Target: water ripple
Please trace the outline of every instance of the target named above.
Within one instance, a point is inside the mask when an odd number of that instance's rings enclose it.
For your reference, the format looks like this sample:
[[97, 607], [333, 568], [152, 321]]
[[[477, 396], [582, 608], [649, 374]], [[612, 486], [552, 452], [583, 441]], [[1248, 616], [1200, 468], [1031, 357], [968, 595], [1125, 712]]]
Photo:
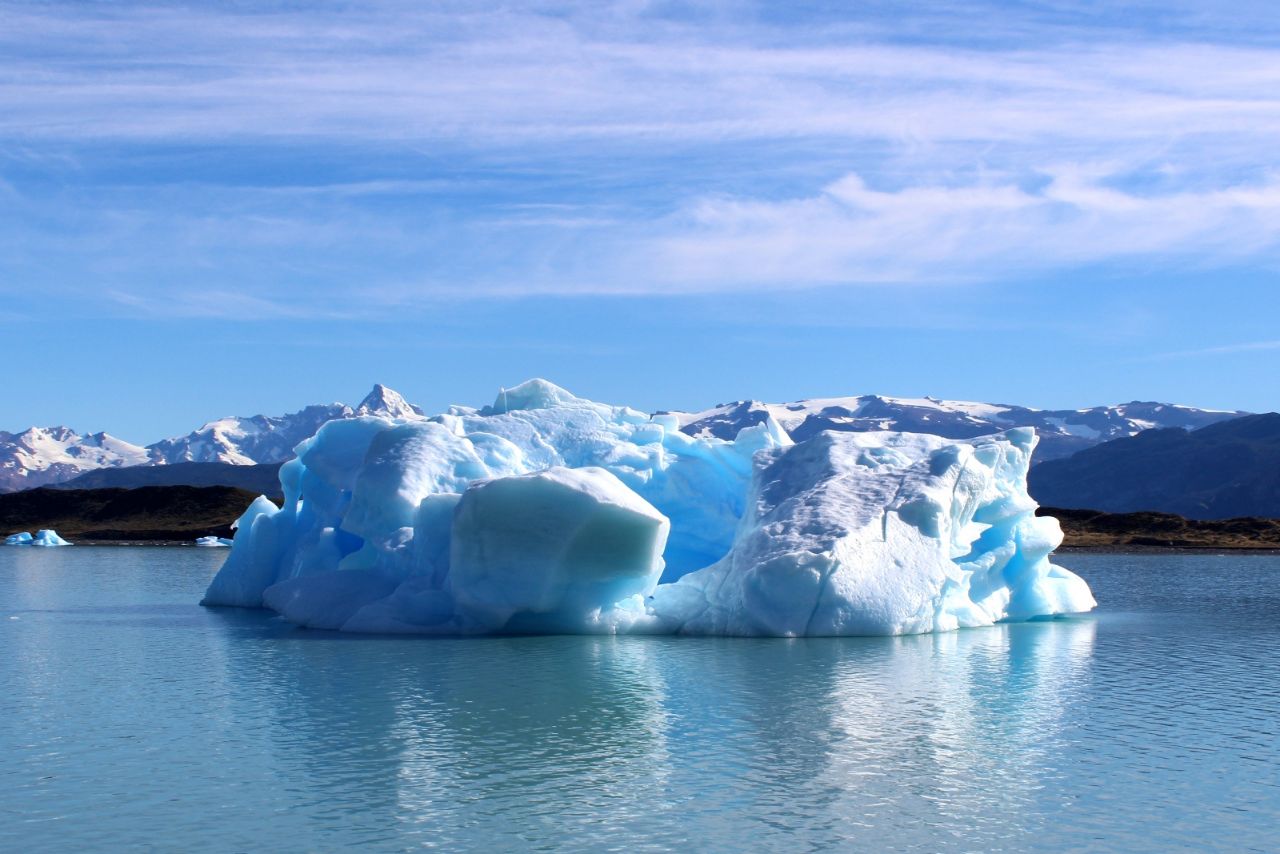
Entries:
[[775, 640], [571, 637], [452, 640], [357, 638], [297, 630], [259, 613], [199, 610], [192, 603], [222, 557], [195, 550], [78, 549], [0, 552], [0, 751], [7, 786], [0, 807], [0, 848], [55, 850], [439, 849], [784, 851], [1277, 850], [1280, 819], [1280, 559], [1269, 557], [1074, 556], [1071, 566], [1090, 580], [1102, 605], [1096, 617], [909, 638]]

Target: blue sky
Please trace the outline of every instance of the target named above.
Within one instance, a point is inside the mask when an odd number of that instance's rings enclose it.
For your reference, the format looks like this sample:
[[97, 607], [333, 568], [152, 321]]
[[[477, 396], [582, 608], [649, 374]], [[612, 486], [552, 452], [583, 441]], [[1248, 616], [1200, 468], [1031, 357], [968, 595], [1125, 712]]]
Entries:
[[742, 396], [773, 400], [871, 392], [1012, 402], [1058, 408], [1145, 398], [1257, 411], [1280, 408], [1280, 18], [1264, 3], [911, 3], [319, 3], [0, 3], [0, 339], [13, 390], [0, 410], [0, 430], [59, 423], [148, 443], [224, 414], [280, 413], [315, 401], [355, 401], [378, 380], [429, 408], [490, 401], [497, 388], [539, 374], [587, 396], [644, 408], [698, 408]]

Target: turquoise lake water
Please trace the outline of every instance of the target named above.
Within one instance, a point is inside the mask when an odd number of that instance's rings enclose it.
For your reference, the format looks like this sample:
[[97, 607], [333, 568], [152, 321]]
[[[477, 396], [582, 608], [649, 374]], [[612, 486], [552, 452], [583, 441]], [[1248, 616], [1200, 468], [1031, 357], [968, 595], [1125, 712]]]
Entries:
[[0, 548], [0, 850], [301, 851], [439, 849], [640, 851], [977, 850], [1280, 850], [1280, 557], [1066, 555], [1060, 561], [1089, 580], [1101, 605], [1093, 617], [908, 638], [792, 640], [552, 637], [457, 640], [352, 637], [293, 629], [259, 612], [203, 609], [194, 604], [225, 555], [222, 550], [77, 546], [63, 549]]

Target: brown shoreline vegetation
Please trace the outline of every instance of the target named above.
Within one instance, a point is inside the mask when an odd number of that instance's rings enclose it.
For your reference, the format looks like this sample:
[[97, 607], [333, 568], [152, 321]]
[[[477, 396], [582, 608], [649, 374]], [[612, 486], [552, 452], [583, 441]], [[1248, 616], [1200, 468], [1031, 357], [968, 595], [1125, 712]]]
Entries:
[[1063, 548], [1067, 550], [1148, 550], [1152, 549], [1269, 551], [1280, 550], [1280, 519], [1248, 517], [1219, 520], [1192, 520], [1173, 514], [1154, 512], [1108, 513], [1094, 510], [1041, 507], [1036, 514], [1058, 518], [1064, 533]]
[[189, 542], [206, 535], [231, 537], [231, 525], [256, 497], [255, 493], [231, 487], [147, 486], [130, 489], [120, 488], [70, 490], [42, 488], [0, 495], [0, 530], [5, 534], [49, 528], [71, 541], [148, 542]]

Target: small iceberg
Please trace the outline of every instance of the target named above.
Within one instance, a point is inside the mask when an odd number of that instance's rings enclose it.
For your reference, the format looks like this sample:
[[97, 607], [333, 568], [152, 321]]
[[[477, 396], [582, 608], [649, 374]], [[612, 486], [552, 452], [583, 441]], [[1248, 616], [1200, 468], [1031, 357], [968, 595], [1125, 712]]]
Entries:
[[43, 529], [38, 531], [31, 545], [48, 547], [59, 546], [68, 546], [72, 544], [61, 537], [53, 529]]
[[223, 548], [232, 546], [232, 540], [209, 535], [196, 539], [195, 545], [199, 547]]
[[24, 545], [48, 547], [72, 545], [71, 543], [62, 538], [53, 529], [40, 529], [34, 537], [28, 532], [22, 532], [8, 536], [5, 540], [5, 545]]

